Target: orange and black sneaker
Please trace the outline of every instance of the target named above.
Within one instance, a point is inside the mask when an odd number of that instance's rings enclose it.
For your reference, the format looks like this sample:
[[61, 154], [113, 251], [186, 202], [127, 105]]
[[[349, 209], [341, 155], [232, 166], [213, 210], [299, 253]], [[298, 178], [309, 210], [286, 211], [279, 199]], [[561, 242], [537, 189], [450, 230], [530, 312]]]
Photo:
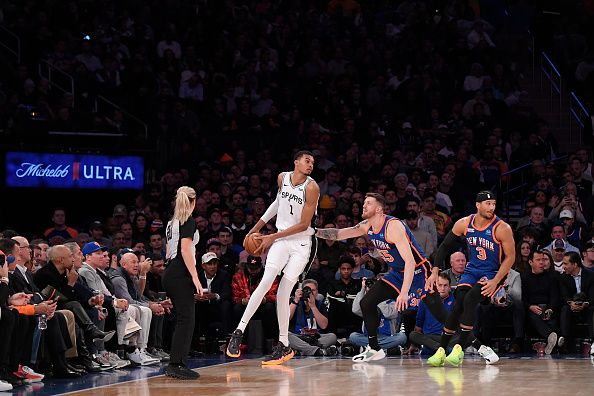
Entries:
[[295, 354], [292, 348], [284, 346], [283, 342], [279, 342], [273, 349], [273, 351], [271, 355], [264, 358], [261, 365], [279, 365], [291, 359]]
[[236, 329], [232, 334], [228, 344], [226, 352], [227, 356], [234, 358], [240, 357], [241, 353], [241, 344], [243, 333], [240, 329]]

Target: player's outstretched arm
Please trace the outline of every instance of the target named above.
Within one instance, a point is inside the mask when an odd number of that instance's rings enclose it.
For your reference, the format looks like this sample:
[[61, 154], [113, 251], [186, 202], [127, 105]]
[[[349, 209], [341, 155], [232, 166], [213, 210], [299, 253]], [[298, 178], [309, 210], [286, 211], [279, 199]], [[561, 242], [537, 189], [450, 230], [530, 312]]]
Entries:
[[343, 240], [365, 235], [369, 229], [369, 225], [367, 220], [365, 220], [352, 227], [339, 229], [337, 228], [328, 228], [318, 229], [315, 235], [321, 239], [334, 240]]

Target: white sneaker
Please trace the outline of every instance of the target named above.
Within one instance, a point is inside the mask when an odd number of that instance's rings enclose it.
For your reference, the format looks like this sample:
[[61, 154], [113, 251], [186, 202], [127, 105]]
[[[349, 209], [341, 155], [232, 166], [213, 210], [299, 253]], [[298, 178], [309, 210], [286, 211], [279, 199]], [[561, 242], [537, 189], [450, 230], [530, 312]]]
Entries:
[[160, 363], [160, 359], [149, 356], [145, 350], [140, 350], [140, 355], [143, 362], [142, 361], [141, 365], [151, 365]]
[[383, 359], [387, 356], [382, 348], [378, 351], [375, 350], [370, 348], [370, 346], [367, 346], [363, 352], [353, 357], [352, 360], [354, 362], [363, 362], [374, 361]]
[[478, 354], [483, 358], [484, 358], [487, 364], [493, 364], [499, 361], [499, 357], [490, 347], [483, 345], [478, 349]]
[[137, 365], [142, 365], [143, 360], [139, 349], [134, 349], [136, 350], [132, 353], [127, 353], [127, 358], [133, 363]]
[[553, 349], [556, 345], [558, 340], [558, 335], [554, 332], [553, 332], [548, 336], [547, 341], [547, 343], [545, 349], [545, 353], [546, 355], [550, 355]]
[[590, 350], [590, 355], [593, 356], [594, 356], [594, 341], [591, 345]]
[[13, 389], [13, 386], [9, 383], [3, 380], [0, 380], [0, 391], [9, 391]]

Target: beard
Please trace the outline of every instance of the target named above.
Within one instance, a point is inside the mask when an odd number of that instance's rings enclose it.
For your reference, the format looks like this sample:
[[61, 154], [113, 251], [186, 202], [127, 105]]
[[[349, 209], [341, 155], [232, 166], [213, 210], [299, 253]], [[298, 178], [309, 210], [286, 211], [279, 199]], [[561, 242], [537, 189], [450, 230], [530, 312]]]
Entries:
[[489, 220], [493, 219], [494, 215], [495, 215], [495, 211], [494, 210], [491, 214], [488, 209], [482, 208], [477, 208], [477, 215], [481, 217]]

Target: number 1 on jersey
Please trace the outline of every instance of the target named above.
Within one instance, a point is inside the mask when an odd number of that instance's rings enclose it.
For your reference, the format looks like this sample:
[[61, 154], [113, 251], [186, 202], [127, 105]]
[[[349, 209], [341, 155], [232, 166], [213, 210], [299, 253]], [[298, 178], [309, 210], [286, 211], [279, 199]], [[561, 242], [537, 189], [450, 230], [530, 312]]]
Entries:
[[290, 206], [290, 215], [293, 215], [292, 205], [288, 205]]

